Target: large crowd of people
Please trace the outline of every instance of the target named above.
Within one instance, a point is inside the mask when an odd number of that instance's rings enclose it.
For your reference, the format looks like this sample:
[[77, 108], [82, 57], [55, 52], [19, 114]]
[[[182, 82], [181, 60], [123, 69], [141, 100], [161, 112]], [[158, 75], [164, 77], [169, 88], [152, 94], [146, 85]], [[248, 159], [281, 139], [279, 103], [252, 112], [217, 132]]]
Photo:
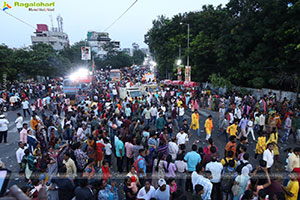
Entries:
[[[85, 98], [72, 105], [63, 92], [62, 87], [57, 80], [48, 81], [44, 83], [15, 83], [2, 93], [2, 100], [10, 102], [11, 106], [19, 101], [23, 112], [18, 113], [15, 120], [16, 128], [20, 136], [16, 155], [20, 176], [24, 178], [23, 192], [31, 199], [46, 199], [50, 196], [63, 200], [73, 199], [80, 200], [90, 199], [107, 200], [127, 199], [162, 200], [176, 199], [211, 200], [240, 200], [262, 199], [295, 200], [299, 199], [300, 150], [299, 145], [300, 119], [298, 107], [295, 101], [286, 99], [282, 101], [272, 93], [258, 99], [248, 94], [243, 96], [237, 92], [224, 95], [212, 94], [209, 90], [201, 88], [188, 88], [157, 85], [157, 90], [140, 98], [131, 98], [119, 99], [118, 87], [135, 84], [137, 74], [131, 73], [129, 77], [124, 70], [124, 78], [119, 82], [110, 82], [107, 74], [96, 74], [87, 91], [81, 91]], [[0, 141], [6, 143], [9, 122], [3, 113], [0, 117]], [[200, 124], [201, 112], [206, 109], [211, 115], [206, 116], [205, 122]], [[223, 146], [214, 144], [218, 140], [227, 140]], [[249, 148], [249, 144], [256, 144], [255, 154]], [[284, 150], [288, 152], [288, 157], [282, 156]], [[288, 140], [291, 134], [294, 140]], [[204, 130], [205, 137], [201, 137]]]

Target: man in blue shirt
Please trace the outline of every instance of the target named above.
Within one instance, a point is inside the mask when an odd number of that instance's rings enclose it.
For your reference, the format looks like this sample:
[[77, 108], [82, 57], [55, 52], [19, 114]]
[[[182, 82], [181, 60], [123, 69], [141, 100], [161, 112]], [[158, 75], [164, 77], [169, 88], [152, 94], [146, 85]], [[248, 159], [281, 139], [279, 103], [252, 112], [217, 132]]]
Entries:
[[144, 182], [146, 178], [146, 168], [145, 153], [145, 149], [140, 149], [139, 152], [139, 156], [137, 158], [138, 164], [137, 162], [138, 168], [139, 180], [142, 186], [143, 184], [144, 186]]
[[158, 182], [158, 186], [159, 186], [155, 192], [154, 194], [154, 198], [157, 200], [166, 200], [170, 199], [170, 186], [168, 185], [167, 184], [165, 180], [163, 179], [159, 179]]
[[191, 176], [192, 172], [196, 170], [196, 168], [197, 164], [201, 162], [201, 156], [196, 152], [197, 150], [197, 145], [193, 144], [192, 147], [192, 151], [187, 153], [184, 158], [185, 161], [187, 161], [188, 175], [186, 180], [187, 180], [186, 184], [187, 190], [188, 190], [192, 191], [193, 189], [191, 181]]
[[123, 171], [123, 158], [125, 154], [125, 150], [123, 141], [122, 140], [122, 136], [120, 135], [118, 140], [116, 141], [115, 142], [116, 155], [117, 159], [117, 164], [118, 172], [122, 173]]

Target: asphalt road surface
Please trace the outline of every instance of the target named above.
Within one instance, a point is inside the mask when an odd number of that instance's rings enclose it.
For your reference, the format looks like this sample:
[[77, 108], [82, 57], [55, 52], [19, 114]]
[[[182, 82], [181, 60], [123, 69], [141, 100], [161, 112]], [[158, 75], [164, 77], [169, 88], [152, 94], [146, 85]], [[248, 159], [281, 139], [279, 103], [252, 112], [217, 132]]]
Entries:
[[[19, 133], [17, 132], [16, 127], [14, 122], [17, 117], [17, 112], [23, 113], [21, 108], [15, 110], [11, 110], [5, 113], [9, 122], [8, 139], [8, 143], [6, 144], [0, 143], [0, 156], [1, 160], [6, 164], [6, 168], [12, 171], [12, 175], [8, 187], [8, 189], [11, 185], [16, 184], [20, 187], [24, 185], [24, 181], [23, 177], [20, 177], [18, 173], [19, 171], [19, 166], [17, 162], [15, 153], [18, 148], [19, 137]], [[186, 151], [190, 151], [192, 145], [195, 140], [199, 140], [198, 147], [203, 147], [203, 148], [207, 145], [205, 141], [204, 124], [206, 119], [209, 114], [213, 116], [214, 127], [212, 133], [212, 137], [215, 141], [215, 145], [219, 148], [220, 159], [224, 158], [224, 153], [223, 149], [225, 148], [226, 142], [224, 135], [220, 136], [220, 132], [218, 130], [218, 113], [206, 110], [200, 110], [200, 123], [201, 133], [200, 138], [192, 132], [192, 135], [189, 140]], [[289, 147], [294, 147], [297, 145], [292, 141], [292, 137], [290, 137], [289, 142], [290, 145], [283, 145], [279, 143], [280, 154], [279, 157], [279, 170], [283, 172], [287, 153], [284, 153], [283, 150]], [[255, 167], [259, 161], [254, 159], [255, 149], [256, 144], [252, 142], [252, 139], [249, 139], [250, 143], [246, 151], [250, 154], [250, 163]], [[123, 191], [122, 184], [123, 180], [117, 180], [120, 194], [124, 194]], [[185, 119], [187, 119], [190, 125], [191, 117], [191, 111], [186, 111], [185, 115]], [[116, 162], [114, 158], [113, 160], [112, 171], [116, 172]], [[24, 120], [25, 123], [29, 123], [30, 117], [31, 116], [27, 116]], [[280, 131], [280, 135], [284, 135], [282, 131]]]

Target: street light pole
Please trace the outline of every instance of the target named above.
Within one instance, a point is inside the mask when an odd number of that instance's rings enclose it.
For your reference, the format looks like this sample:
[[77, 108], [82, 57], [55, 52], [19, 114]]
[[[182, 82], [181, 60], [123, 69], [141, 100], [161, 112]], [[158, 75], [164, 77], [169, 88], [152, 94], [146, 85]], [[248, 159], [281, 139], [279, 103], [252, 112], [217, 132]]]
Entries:
[[189, 66], [189, 49], [190, 51], [189, 42], [189, 37], [190, 33], [189, 35], [190, 31], [190, 24], [187, 24], [188, 28], [187, 32], [188, 30], [187, 41], [188, 52], [187, 57], [187, 66]]
[[[86, 58], [85, 63], [85, 64], [88, 70], [88, 60]], [[85, 49], [86, 51], [87, 43], [87, 39], [85, 39]]]

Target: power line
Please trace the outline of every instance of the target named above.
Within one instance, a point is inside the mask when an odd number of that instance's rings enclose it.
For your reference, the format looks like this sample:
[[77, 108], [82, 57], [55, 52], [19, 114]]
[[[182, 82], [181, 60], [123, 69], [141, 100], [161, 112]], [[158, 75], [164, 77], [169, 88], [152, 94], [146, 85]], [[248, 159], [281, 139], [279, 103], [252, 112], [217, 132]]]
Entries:
[[5, 11], [4, 11], [6, 14], [16, 19], [21, 22], [34, 29], [35, 31], [36, 29], [36, 28], [30, 24], [17, 17], [16, 17], [13, 15]]
[[137, 2], [139, 0], [135, 0], [130, 6], [130, 7], [125, 10], [125, 12], [123, 12], [123, 14], [116, 19], [113, 23], [104, 30], [105, 32], [110, 28], [119, 20], [134, 6]]

